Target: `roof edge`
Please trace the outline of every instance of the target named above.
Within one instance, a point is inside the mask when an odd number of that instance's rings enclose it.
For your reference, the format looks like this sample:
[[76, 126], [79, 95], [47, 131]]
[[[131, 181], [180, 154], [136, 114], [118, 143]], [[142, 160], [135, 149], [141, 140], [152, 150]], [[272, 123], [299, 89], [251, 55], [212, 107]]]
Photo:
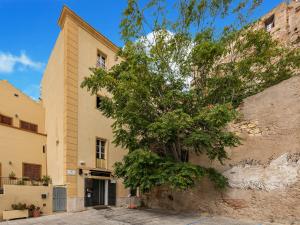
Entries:
[[25, 93], [20, 89], [15, 86], [10, 82], [8, 80], [2, 79], [4, 80], [0, 80], [0, 84], [1, 82], [6, 84], [10, 86], [21, 94], [29, 100], [37, 104], [38, 104], [42, 105], [42, 101], [41, 96], [38, 100], [34, 99], [30, 96]]
[[95, 38], [100, 41], [112, 50], [117, 53], [118, 52], [120, 48], [111, 41], [109, 39], [99, 32], [86, 22], [73, 11], [65, 5], [64, 5], [61, 12], [58, 22], [58, 24], [62, 30], [66, 17], [69, 17], [77, 24], [82, 28], [85, 30]]

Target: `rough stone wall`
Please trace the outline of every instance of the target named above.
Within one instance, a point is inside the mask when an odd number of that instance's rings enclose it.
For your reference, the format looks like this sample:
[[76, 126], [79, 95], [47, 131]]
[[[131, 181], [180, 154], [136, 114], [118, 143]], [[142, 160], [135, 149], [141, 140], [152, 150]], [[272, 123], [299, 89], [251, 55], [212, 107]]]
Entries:
[[300, 46], [300, 0], [291, 0], [289, 4], [284, 2], [279, 5], [261, 18], [256, 26], [259, 28], [265, 28], [265, 23], [270, 17], [274, 15], [274, 27], [270, 31], [271, 35], [282, 43], [289, 45], [293, 44], [291, 45], [298, 47]]
[[204, 157], [192, 156], [191, 163], [214, 167], [220, 170], [229, 180], [230, 187], [225, 191], [220, 192], [214, 189], [213, 185], [207, 181], [203, 181], [192, 190], [185, 192], [171, 192], [166, 189], [161, 188], [144, 197], [149, 207], [165, 208], [182, 211], [204, 212], [234, 217], [244, 217], [267, 221], [287, 222], [300, 225], [300, 76], [295, 76], [254, 96], [248, 97], [240, 107], [240, 111], [243, 116], [238, 122], [230, 125], [229, 129], [237, 133], [242, 139], [242, 145], [227, 150], [230, 158], [223, 166], [216, 162], [210, 162]]

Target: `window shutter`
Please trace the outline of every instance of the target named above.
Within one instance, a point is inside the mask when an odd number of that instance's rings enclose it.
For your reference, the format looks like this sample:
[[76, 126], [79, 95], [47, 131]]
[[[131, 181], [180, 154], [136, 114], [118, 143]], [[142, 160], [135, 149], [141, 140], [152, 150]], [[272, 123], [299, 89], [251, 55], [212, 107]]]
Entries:
[[32, 180], [40, 180], [41, 178], [41, 165], [32, 164], [24, 163], [23, 166], [23, 177], [27, 177], [31, 179]]
[[24, 121], [20, 121], [20, 128], [23, 129], [28, 130], [34, 132], [36, 132], [37, 134], [38, 130], [38, 126], [35, 124]]
[[3, 116], [5, 115], [0, 115], [0, 123], [7, 124], [8, 125], [12, 125], [12, 118], [11, 117]]

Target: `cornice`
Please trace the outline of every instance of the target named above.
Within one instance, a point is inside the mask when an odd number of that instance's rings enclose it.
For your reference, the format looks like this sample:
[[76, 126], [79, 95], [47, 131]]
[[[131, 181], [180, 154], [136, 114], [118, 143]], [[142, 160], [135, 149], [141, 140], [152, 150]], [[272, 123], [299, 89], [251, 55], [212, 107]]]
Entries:
[[58, 23], [61, 29], [63, 29], [64, 24], [67, 17], [68, 17], [71, 19], [78, 25], [83, 29], [93, 36], [96, 39], [105, 45], [109, 48], [116, 53], [119, 51], [119, 47], [117, 46], [106, 37], [96, 30], [90, 25], [86, 22], [73, 11], [69, 8], [66, 6], [64, 6], [62, 10], [59, 18]]

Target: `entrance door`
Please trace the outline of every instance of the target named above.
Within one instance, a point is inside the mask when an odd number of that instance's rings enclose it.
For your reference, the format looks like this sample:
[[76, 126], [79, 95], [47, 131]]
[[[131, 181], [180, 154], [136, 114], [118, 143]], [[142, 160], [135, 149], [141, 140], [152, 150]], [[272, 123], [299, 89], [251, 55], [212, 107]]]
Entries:
[[116, 184], [115, 182], [109, 181], [108, 186], [108, 205], [115, 206], [116, 204]]
[[101, 180], [95, 179], [86, 178], [85, 181], [85, 207], [101, 205], [105, 205], [105, 180]]
[[66, 188], [64, 187], [53, 187], [53, 212], [57, 212], [66, 211], [66, 203], [67, 199], [66, 192]]

